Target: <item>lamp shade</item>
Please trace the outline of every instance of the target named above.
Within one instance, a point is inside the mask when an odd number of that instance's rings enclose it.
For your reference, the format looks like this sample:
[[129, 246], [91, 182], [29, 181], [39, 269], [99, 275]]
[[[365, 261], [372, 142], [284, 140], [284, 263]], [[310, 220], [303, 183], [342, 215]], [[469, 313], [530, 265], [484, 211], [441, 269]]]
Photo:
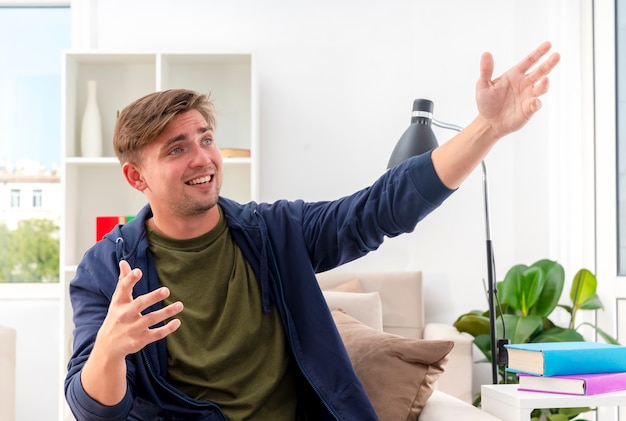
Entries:
[[388, 163], [387, 168], [392, 168], [413, 156], [419, 155], [430, 151], [438, 146], [437, 140], [431, 126], [434, 106], [432, 101], [425, 99], [414, 99], [413, 108], [410, 125], [401, 136], [394, 149]]

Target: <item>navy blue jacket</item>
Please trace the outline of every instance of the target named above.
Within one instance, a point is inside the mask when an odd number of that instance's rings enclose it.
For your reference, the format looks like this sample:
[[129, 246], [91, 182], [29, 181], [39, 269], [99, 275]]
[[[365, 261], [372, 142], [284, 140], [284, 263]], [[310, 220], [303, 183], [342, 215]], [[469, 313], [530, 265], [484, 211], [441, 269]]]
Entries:
[[[253, 268], [261, 284], [263, 311], [279, 311], [286, 337], [304, 382], [317, 401], [321, 413], [317, 418], [321, 420], [373, 420], [378, 419], [362, 386], [354, 371], [315, 278], [315, 273], [325, 271], [362, 256], [378, 247], [385, 238], [412, 231], [419, 221], [442, 203], [453, 192], [442, 184], [433, 167], [429, 153], [411, 159], [382, 175], [372, 186], [340, 199], [326, 202], [280, 201], [273, 203], [250, 203], [243, 205], [224, 198], [218, 199], [232, 236]], [[167, 353], [165, 340], [158, 341], [127, 357], [127, 393], [122, 402], [114, 406], [101, 405], [86, 394], [80, 382], [80, 372], [92, 349], [98, 330], [104, 319], [119, 276], [118, 261], [123, 258], [143, 271], [143, 277], [134, 288], [133, 295], [138, 296], [160, 287], [146, 237], [145, 222], [152, 214], [148, 204], [131, 222], [119, 226], [85, 253], [69, 288], [74, 315], [74, 351], [69, 363], [65, 386], [66, 398], [77, 420], [226, 420], [215, 403], [192, 400], [169, 384], [167, 372]]]

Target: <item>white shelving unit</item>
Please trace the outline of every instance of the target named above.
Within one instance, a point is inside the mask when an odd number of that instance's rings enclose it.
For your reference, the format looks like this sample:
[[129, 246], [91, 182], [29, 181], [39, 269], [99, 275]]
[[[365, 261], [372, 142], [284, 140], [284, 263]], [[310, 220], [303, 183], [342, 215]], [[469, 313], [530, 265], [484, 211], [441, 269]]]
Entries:
[[[61, 287], [61, 343], [60, 380], [64, 380], [68, 361], [71, 355], [73, 322], [68, 293], [68, 286], [85, 251], [94, 244], [96, 236], [96, 217], [111, 215], [135, 215], [146, 202], [144, 195], [130, 187], [123, 178], [120, 165], [113, 151], [112, 138], [117, 112], [134, 100], [149, 93], [174, 88], [185, 88], [211, 94], [217, 113], [216, 142], [220, 148], [250, 149], [250, 158], [224, 158], [224, 179], [221, 195], [242, 202], [258, 199], [258, 101], [253, 58], [251, 54], [171, 53], [66, 51], [63, 58], [62, 105], [62, 177], [64, 209], [61, 225], [60, 283]], [[86, 102], [87, 80], [96, 80], [98, 105], [102, 121], [103, 140], [103, 158], [85, 158], [81, 156], [80, 145], [81, 121]], [[64, 420], [73, 419], [61, 389], [59, 419]]]

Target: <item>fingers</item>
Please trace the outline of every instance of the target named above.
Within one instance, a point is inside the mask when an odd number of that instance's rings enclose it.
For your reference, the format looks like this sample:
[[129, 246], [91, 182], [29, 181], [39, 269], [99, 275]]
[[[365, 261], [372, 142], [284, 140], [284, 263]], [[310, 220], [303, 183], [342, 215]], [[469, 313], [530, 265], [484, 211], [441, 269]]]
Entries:
[[[175, 302], [159, 310], [154, 311], [142, 316], [143, 322], [149, 328], [153, 328], [160, 323], [168, 319], [173, 317], [178, 314], [183, 310], [183, 304], [180, 302]], [[180, 320], [174, 319], [169, 322], [168, 324], [175, 320], [180, 324]]]
[[[132, 269], [126, 260], [121, 260], [119, 264], [120, 270], [120, 276], [116, 293], [118, 290], [123, 294], [128, 293], [130, 299], [135, 307], [138, 313], [142, 313], [148, 308], [160, 302], [170, 296], [170, 290], [166, 287], [162, 287], [133, 299], [132, 292], [133, 288], [142, 276], [142, 272], [139, 268]], [[179, 313], [183, 310], [183, 306], [181, 302], [177, 302], [171, 304], [163, 309], [149, 313], [149, 317], [146, 321], [148, 326], [153, 326]]]
[[181, 323], [179, 319], [173, 319], [161, 327], [148, 329], [146, 336], [146, 344], [154, 342], [162, 339], [166, 337], [175, 331], [180, 327]]
[[143, 340], [146, 344], [154, 342], [164, 338], [178, 329], [181, 325], [181, 321], [178, 319], [173, 319], [167, 322], [162, 326], [156, 327], [161, 323], [171, 318], [183, 310], [183, 304], [180, 302], [175, 302], [159, 310], [153, 311], [141, 316], [141, 324], [143, 327], [144, 335]]
[[534, 89], [534, 95], [538, 97], [544, 94], [548, 91], [549, 87], [549, 80], [547, 77], [543, 77], [543, 78], [539, 80], [539, 82], [535, 84]]
[[494, 60], [492, 54], [488, 52], [486, 52], [481, 55], [480, 66], [480, 73], [478, 83], [481, 87], [486, 88], [491, 85], [494, 68]]
[[96, 345], [99, 349], [103, 349], [106, 355], [118, 355], [125, 356], [137, 352], [148, 344], [164, 338], [179, 328], [182, 322], [173, 318], [183, 310], [182, 302], [176, 302], [161, 308], [151, 311], [151, 307], [169, 297], [170, 293], [168, 288], [162, 287], [137, 297], [133, 297], [133, 288], [142, 277], [142, 272], [139, 268], [132, 269], [126, 261], [120, 261], [119, 266], [120, 270], [119, 279], [103, 323], [98, 332]]
[[534, 84], [541, 80], [551, 72], [560, 60], [560, 55], [557, 53], [553, 53], [543, 62], [535, 69], [530, 73], [528, 75], [529, 80]]
[[[539, 62], [544, 55], [551, 49], [551, 43], [547, 41], [541, 44], [531, 53], [519, 62], [516, 67], [520, 72], [525, 73]], [[485, 87], [491, 84], [494, 70], [494, 62], [493, 57], [490, 52], [486, 52], [481, 55], [479, 84]], [[553, 53], [549, 58], [528, 75], [529, 79], [533, 84], [551, 72], [560, 59], [559, 53]]]
[[523, 73], [528, 72], [531, 68], [539, 63], [539, 65], [527, 75], [528, 80], [533, 84], [540, 82], [543, 83], [544, 79], [554, 68], [560, 60], [560, 54], [556, 53], [552, 53], [549, 57], [540, 63], [541, 59], [551, 48], [551, 42], [544, 42], [537, 47], [534, 51], [518, 63], [517, 68]]
[[[157, 289], [146, 294], [140, 296], [135, 299], [135, 305], [137, 306], [137, 310], [141, 312], [157, 303], [162, 301], [167, 298], [170, 294], [170, 290], [166, 287], [162, 287]], [[154, 323], [149, 324], [149, 327], [163, 320], [168, 316], [167, 316]], [[178, 312], [171, 314], [172, 315], [178, 313]], [[149, 313], [151, 314], [155, 312]]]
[[[132, 301], [136, 311], [140, 313], [157, 303], [169, 297], [170, 293], [169, 288], [162, 287], [133, 299], [132, 292], [133, 288], [142, 277], [142, 272], [139, 268], [132, 269], [126, 260], [119, 261], [120, 273], [118, 284], [115, 293], [118, 297], [123, 297], [130, 303]], [[179, 303], [181, 307], [178, 311], [172, 312], [149, 326], [156, 324], [177, 313], [182, 310], [182, 304]]]
[[128, 262], [124, 260], [120, 260], [119, 264], [118, 265], [120, 269], [120, 278], [129, 274], [131, 270], [131, 268]]
[[542, 103], [540, 99], [536, 97], [529, 99], [529, 104], [530, 112], [533, 114], [537, 112], [542, 107]]
[[549, 51], [551, 47], [551, 43], [546, 41], [542, 43], [531, 53], [519, 62], [517, 66], [520, 71], [525, 72], [529, 70], [533, 66]]
[[118, 280], [118, 284], [115, 291], [120, 290], [121, 293], [126, 294], [132, 294], [132, 289], [142, 276], [141, 270], [137, 268], [132, 269], [126, 260], [120, 260], [119, 265], [120, 270], [120, 274]]

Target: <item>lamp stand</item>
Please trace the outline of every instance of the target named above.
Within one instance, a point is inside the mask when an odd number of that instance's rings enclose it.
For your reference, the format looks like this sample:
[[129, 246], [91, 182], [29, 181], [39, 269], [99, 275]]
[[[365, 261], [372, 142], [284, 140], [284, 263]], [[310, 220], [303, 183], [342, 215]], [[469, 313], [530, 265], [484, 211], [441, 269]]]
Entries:
[[[497, 385], [498, 381], [498, 345], [496, 342], [496, 327], [495, 323], [496, 317], [495, 300], [497, 292], [495, 280], [495, 269], [493, 251], [491, 236], [488, 189], [486, 164], [483, 159], [481, 162], [483, 186], [486, 236], [487, 275], [488, 279], [487, 286], [487, 294], [489, 314], [490, 330], [491, 355], [492, 383]], [[432, 124], [438, 127], [455, 131], [460, 132], [463, 128], [459, 126], [439, 121], [432, 117]]]

